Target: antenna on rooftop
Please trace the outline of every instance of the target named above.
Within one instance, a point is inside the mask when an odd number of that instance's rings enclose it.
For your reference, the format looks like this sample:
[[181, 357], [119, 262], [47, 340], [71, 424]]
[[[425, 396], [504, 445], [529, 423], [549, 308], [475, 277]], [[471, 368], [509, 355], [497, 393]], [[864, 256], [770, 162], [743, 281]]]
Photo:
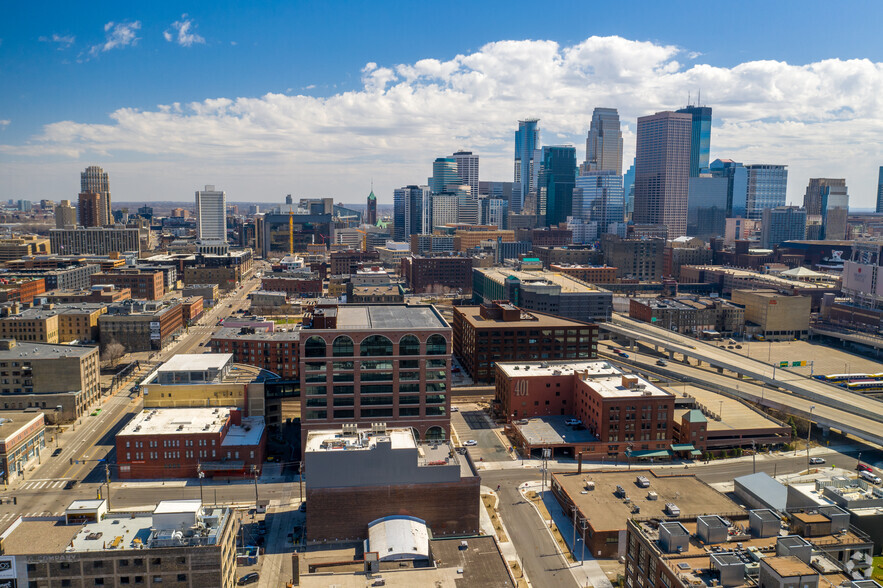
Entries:
[[687, 106], [690, 106], [691, 104], [691, 93], [692, 92], [688, 91], [688, 95]]

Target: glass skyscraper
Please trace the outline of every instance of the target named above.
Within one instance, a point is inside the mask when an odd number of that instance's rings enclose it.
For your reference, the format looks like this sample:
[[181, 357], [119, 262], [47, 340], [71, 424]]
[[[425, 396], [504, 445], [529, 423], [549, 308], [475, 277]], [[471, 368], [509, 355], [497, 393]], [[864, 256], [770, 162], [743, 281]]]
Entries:
[[876, 213], [883, 213], [883, 166], [880, 166], [878, 174], [877, 198], [876, 203]]
[[518, 184], [519, 194], [513, 203], [517, 205], [517, 210], [514, 206], [512, 212], [520, 212], [527, 195], [537, 187], [531, 182], [535, 175], [534, 169], [535, 165], [535, 153], [540, 144], [538, 119], [519, 120], [519, 127], [515, 134], [515, 144], [514, 181]]
[[624, 217], [624, 205], [622, 176], [616, 174], [611, 170], [586, 173], [577, 177], [573, 194], [573, 211], [572, 216], [583, 220], [597, 223], [600, 235], [610, 231], [610, 225], [616, 223], [622, 224]]
[[690, 177], [697, 177], [702, 173], [708, 172], [709, 167], [712, 108], [704, 106], [687, 106], [675, 112], [690, 114], [692, 118], [690, 163]]
[[786, 201], [787, 181], [788, 172], [785, 165], [753, 164], [747, 166], [746, 217], [752, 220], [762, 220], [762, 209], [784, 206]]
[[746, 202], [748, 179], [748, 171], [741, 163], [728, 159], [718, 159], [710, 164], [710, 172], [713, 177], [726, 178], [728, 183], [727, 188], [727, 199], [726, 218], [745, 217], [747, 213], [747, 206]]
[[462, 184], [458, 170], [457, 160], [452, 157], [439, 157], [433, 163], [433, 175], [429, 179], [429, 187], [432, 194], [439, 194], [447, 192], [453, 193], [457, 191], [457, 187]]
[[426, 208], [430, 203], [429, 190], [426, 186], [410, 185], [394, 190], [394, 203], [393, 217], [394, 229], [393, 236], [396, 241], [405, 241], [413, 234], [422, 234], [426, 229], [427, 214], [431, 216], [431, 212], [427, 213]]
[[568, 216], [572, 216], [572, 199], [577, 169], [576, 164], [576, 154], [574, 146], [549, 146], [542, 149], [543, 159], [538, 178], [538, 189], [544, 193], [545, 199], [541, 196], [538, 200], [545, 201], [546, 221], [546, 226], [556, 226], [560, 223], [566, 222]]
[[622, 172], [622, 135], [619, 116], [617, 110], [613, 108], [594, 108], [586, 143], [586, 159], [583, 168], [583, 172], [592, 171], [610, 171], [619, 176]]

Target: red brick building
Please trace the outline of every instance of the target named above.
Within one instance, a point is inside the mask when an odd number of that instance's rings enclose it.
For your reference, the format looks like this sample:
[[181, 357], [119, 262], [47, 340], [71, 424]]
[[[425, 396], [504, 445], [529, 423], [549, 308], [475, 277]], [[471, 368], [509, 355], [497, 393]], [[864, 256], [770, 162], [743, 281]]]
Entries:
[[141, 411], [117, 434], [115, 439], [120, 479], [133, 479], [197, 478], [200, 470], [208, 476], [249, 476], [254, 474], [253, 467], [259, 472], [266, 453], [266, 432], [263, 417], [243, 417], [239, 409], [223, 408], [162, 408]]
[[580, 421], [587, 431], [560, 438], [548, 435], [540, 439], [532, 436], [530, 424], [515, 428], [521, 444], [526, 450], [545, 446], [572, 447], [591, 456], [622, 455], [670, 457], [675, 396], [636, 376], [624, 374], [604, 361], [496, 363], [496, 398], [500, 411], [510, 423], [524, 419], [568, 416]]
[[453, 311], [453, 337], [454, 353], [467, 373], [477, 382], [493, 382], [496, 371], [494, 367], [496, 362], [555, 360], [587, 360], [597, 358], [598, 325], [533, 311], [526, 311], [502, 300], [480, 306], [454, 306]]
[[403, 305], [347, 305], [316, 307], [304, 318], [304, 327], [300, 332], [300, 357], [302, 436], [305, 442], [308, 431], [339, 427], [344, 423], [367, 424], [382, 422], [401, 427], [412, 427], [419, 439], [448, 439], [450, 425], [451, 349], [451, 327], [433, 306]]
[[214, 353], [233, 353], [233, 362], [242, 363], [265, 369], [287, 379], [297, 379], [299, 372], [299, 351], [300, 331], [283, 331], [271, 332], [253, 328], [245, 327], [241, 328], [221, 328], [212, 337], [210, 344]]
[[165, 292], [164, 285], [164, 276], [162, 271], [143, 271], [135, 269], [125, 269], [117, 271], [96, 273], [90, 276], [90, 281], [93, 286], [109, 284], [121, 289], [126, 288], [130, 289], [132, 298], [146, 300], [158, 300], [162, 298]]
[[204, 311], [203, 298], [200, 296], [194, 296], [183, 299], [182, 302], [183, 320], [186, 325], [190, 325], [196, 321], [202, 316]]
[[364, 264], [376, 264], [379, 260], [379, 254], [375, 251], [364, 252], [352, 250], [332, 252], [330, 255], [330, 266], [329, 271], [330, 275], [344, 275], [355, 274], [358, 269]]
[[433, 257], [413, 256], [401, 259], [401, 273], [410, 289], [415, 293], [422, 293], [443, 291], [461, 291], [465, 296], [472, 292], [472, 258], [464, 257], [445, 256]]
[[261, 280], [262, 289], [267, 291], [284, 292], [290, 296], [295, 296], [312, 297], [321, 296], [323, 292], [323, 285], [322, 280], [317, 277], [305, 277], [265, 275]]
[[548, 270], [569, 276], [591, 284], [611, 284], [617, 282], [617, 268], [606, 266], [568, 265], [551, 264]]
[[32, 279], [24, 278], [12, 279], [0, 278], [0, 302], [15, 302], [32, 303], [35, 297], [46, 292], [46, 284], [44, 278]]

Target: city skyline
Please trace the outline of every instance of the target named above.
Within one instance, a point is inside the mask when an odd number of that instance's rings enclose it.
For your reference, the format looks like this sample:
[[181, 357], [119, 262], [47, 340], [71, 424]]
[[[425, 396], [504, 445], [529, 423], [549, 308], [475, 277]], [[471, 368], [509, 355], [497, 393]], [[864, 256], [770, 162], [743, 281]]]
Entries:
[[[512, 138], [519, 119], [539, 117], [543, 144], [574, 144], [580, 157], [594, 107], [617, 108], [622, 122], [624, 163], [633, 158], [637, 117], [680, 108], [701, 90], [704, 104], [714, 108], [710, 160], [725, 158], [749, 164], [783, 163], [792, 175], [787, 202], [800, 204], [803, 184], [811, 177], [846, 177], [855, 208], [873, 208], [876, 198], [877, 174], [883, 151], [875, 137], [882, 125], [876, 94], [861, 89], [883, 85], [878, 48], [860, 44], [861, 34], [852, 35], [846, 47], [832, 44], [785, 49], [768, 42], [740, 45], [738, 39], [697, 31], [693, 15], [678, 24], [668, 17], [652, 28], [648, 16], [633, 23], [604, 14], [596, 27], [579, 20], [559, 31], [542, 17], [535, 32], [506, 26], [509, 15], [477, 36], [472, 25], [463, 25], [444, 42], [434, 37], [410, 48], [380, 42], [332, 67], [308, 66], [299, 59], [274, 79], [256, 65], [263, 59], [275, 64], [281, 55], [278, 24], [268, 26], [265, 45], [251, 24], [236, 28], [208, 7], [183, 15], [163, 9], [140, 15], [121, 7], [102, 15], [96, 8], [64, 18], [67, 10], [25, 23], [28, 8], [16, 7], [6, 26], [0, 25], [0, 67], [13, 91], [0, 99], [0, 198], [76, 198], [72, 175], [95, 163], [114, 177], [114, 201], [185, 200], [205, 182], [225, 186], [232, 201], [272, 201], [289, 193], [359, 202], [370, 192], [372, 177], [380, 205], [390, 205], [394, 188], [424, 182], [437, 155], [467, 149], [482, 157], [481, 181], [508, 181], [512, 176]], [[235, 84], [226, 75], [215, 81], [207, 70], [185, 81], [191, 69], [227, 61], [248, 72]], [[808, 27], [810, 16], [793, 15], [776, 7], [769, 16], [773, 23], [789, 18]], [[100, 80], [102, 97], [88, 89]], [[304, 17], [309, 22], [323, 19], [312, 12]], [[317, 44], [318, 29], [305, 36]], [[780, 42], [793, 35], [783, 29]]]

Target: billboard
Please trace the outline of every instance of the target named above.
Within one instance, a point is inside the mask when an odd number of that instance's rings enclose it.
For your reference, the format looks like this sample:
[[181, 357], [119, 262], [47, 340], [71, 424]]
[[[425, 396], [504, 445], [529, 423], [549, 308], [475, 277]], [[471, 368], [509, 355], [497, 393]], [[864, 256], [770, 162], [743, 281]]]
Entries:
[[869, 264], [865, 264], [847, 260], [844, 264], [843, 275], [843, 288], [868, 294], [873, 294], [872, 286], [874, 271], [876, 266]]

